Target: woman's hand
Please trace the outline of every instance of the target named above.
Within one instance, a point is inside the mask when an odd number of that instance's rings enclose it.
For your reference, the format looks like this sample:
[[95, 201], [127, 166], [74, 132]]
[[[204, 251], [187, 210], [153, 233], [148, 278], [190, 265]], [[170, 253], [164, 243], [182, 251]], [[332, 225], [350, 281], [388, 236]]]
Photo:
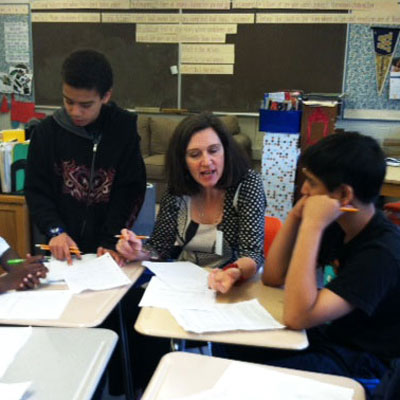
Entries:
[[225, 270], [217, 269], [213, 269], [209, 274], [208, 280], [208, 284], [210, 288], [222, 293], [227, 293], [237, 281], [241, 278], [242, 274], [241, 270], [238, 268], [232, 268]]
[[121, 229], [121, 237], [117, 243], [116, 248], [119, 254], [127, 260], [132, 261], [138, 260], [143, 258], [142, 243], [141, 239], [137, 238], [135, 234], [131, 231], [127, 229]]

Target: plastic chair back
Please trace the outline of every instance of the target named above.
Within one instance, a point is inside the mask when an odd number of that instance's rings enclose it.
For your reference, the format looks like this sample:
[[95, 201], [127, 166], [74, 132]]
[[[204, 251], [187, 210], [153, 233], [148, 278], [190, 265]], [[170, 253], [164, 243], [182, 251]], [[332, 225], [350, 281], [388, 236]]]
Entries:
[[283, 224], [281, 220], [279, 218], [271, 216], [265, 216], [264, 237], [264, 254], [265, 258], [267, 257], [269, 250], [274, 239], [276, 235], [282, 226]]

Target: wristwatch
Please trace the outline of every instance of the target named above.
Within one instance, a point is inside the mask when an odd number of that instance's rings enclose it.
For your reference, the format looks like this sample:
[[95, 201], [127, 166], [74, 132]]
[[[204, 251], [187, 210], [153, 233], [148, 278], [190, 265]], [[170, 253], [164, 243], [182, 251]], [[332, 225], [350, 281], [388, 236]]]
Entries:
[[65, 232], [63, 228], [59, 227], [51, 227], [48, 232], [48, 236], [52, 238], [57, 236]]

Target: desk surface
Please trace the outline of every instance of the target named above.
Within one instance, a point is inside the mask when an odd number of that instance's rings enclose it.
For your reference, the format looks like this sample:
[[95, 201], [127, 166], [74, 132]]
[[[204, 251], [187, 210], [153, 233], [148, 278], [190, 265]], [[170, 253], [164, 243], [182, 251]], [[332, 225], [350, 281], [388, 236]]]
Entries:
[[[177, 398], [190, 395], [213, 387], [228, 366], [232, 363], [239, 363], [244, 368], [253, 364], [248, 363], [189, 353], [176, 352], [165, 355], [161, 360], [153, 376], [142, 397], [142, 400], [152, 400]], [[354, 389], [353, 400], [365, 400], [364, 390], [359, 383], [351, 379], [338, 376], [267, 366], [259, 366], [266, 368], [323, 382]]]
[[[286, 329], [257, 331], [239, 331], [197, 334], [185, 331], [176, 321], [167, 309], [144, 307], [140, 312], [137, 320], [135, 324], [135, 328], [138, 332], [146, 335], [182, 339], [207, 341], [246, 345], [287, 349], [304, 349], [309, 345], [305, 331], [295, 331]], [[281, 289], [264, 286], [260, 280], [247, 282], [235, 288], [229, 293], [224, 295], [218, 294], [218, 302], [225, 303], [230, 303], [257, 298], [262, 305], [279, 321], [282, 322], [283, 306], [283, 290]]]
[[[113, 289], [98, 291], [89, 291], [78, 294], [74, 294], [69, 302], [60, 318], [55, 320], [0, 320], [0, 324], [24, 325], [43, 326], [66, 327], [94, 327], [100, 325], [119, 302], [125, 294], [141, 275], [144, 269], [139, 263], [134, 263], [127, 266], [123, 267], [123, 271], [127, 274], [132, 283], [122, 287]], [[67, 289], [67, 285], [51, 285], [45, 286], [36, 290], [56, 290]]]
[[20, 351], [2, 378], [3, 382], [8, 383], [33, 381], [27, 392], [33, 394], [28, 397], [38, 400], [89, 400], [92, 396], [112, 353], [118, 338], [114, 332], [105, 329], [41, 328], [33, 328], [32, 333], [28, 341]]

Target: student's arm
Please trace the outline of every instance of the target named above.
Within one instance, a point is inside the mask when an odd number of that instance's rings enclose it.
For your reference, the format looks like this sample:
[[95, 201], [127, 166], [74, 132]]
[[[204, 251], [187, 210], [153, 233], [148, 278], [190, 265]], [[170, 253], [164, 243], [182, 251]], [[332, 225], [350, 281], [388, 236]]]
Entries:
[[284, 322], [289, 328], [296, 329], [309, 328], [340, 317], [350, 312], [353, 308], [351, 304], [327, 289], [318, 290], [317, 285], [316, 272], [317, 258], [321, 240], [324, 229], [341, 214], [338, 201], [327, 196], [318, 195], [309, 197], [304, 205], [301, 223], [290, 262], [285, 283], [284, 318]]
[[287, 272], [292, 255], [302, 216], [302, 210], [307, 197], [302, 197], [296, 204], [294, 208], [290, 212], [284, 224], [277, 234], [272, 244], [265, 262], [262, 278], [263, 284], [271, 286], [281, 286], [284, 284]]

